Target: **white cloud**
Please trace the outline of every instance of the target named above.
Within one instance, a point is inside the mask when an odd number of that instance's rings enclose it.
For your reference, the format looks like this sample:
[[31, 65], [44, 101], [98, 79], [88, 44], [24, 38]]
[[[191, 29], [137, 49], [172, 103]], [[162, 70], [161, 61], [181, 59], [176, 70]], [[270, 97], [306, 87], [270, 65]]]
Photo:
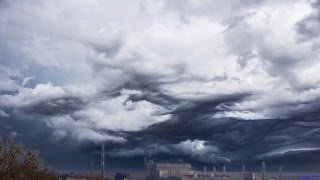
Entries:
[[54, 131], [53, 136], [56, 140], [64, 139], [62, 138], [69, 136], [74, 139], [80, 141], [84, 141], [103, 142], [110, 141], [120, 143], [127, 141], [124, 138], [116, 136], [109, 135], [109, 134], [97, 131], [94, 130], [87, 126], [85, 122], [76, 121], [69, 116], [61, 116], [59, 117], [53, 117], [48, 120], [47, 123], [49, 127], [53, 128]]
[[268, 117], [264, 116], [263, 116], [260, 114], [248, 111], [227, 111], [219, 113], [218, 113], [213, 116], [215, 118], [222, 118], [226, 117], [235, 118], [239, 118], [245, 120], [254, 120], [269, 119]]
[[22, 86], [26, 86], [29, 82], [35, 79], [35, 77], [33, 76], [31, 77], [25, 77], [22, 82]]
[[10, 117], [9, 114], [8, 114], [2, 110], [0, 110], [0, 117], [5, 118], [6, 118]]
[[81, 109], [68, 115], [57, 116], [51, 117], [47, 120], [48, 126], [54, 129], [56, 138], [60, 139], [68, 135], [80, 141], [84, 140], [103, 141], [125, 142], [125, 138], [110, 135], [103, 132], [107, 130], [116, 131], [136, 131], [141, 130], [153, 124], [161, 122], [169, 119], [171, 115], [162, 115], [166, 112], [161, 106], [155, 105], [149, 102], [145, 101], [132, 102], [127, 100], [130, 92], [125, 92], [124, 90], [123, 95], [113, 98], [103, 100], [97, 99], [93, 101]]
[[205, 141], [201, 140], [196, 140], [190, 141], [192, 140], [188, 140], [181, 142], [177, 145], [176, 144], [176, 148], [180, 151], [185, 154], [194, 155], [200, 154], [201, 155], [208, 153], [213, 153], [218, 151], [218, 148], [214, 146], [208, 145], [205, 144]]
[[320, 150], [320, 148], [316, 147], [307, 147], [295, 148], [291, 148], [287, 147], [289, 148], [283, 148], [271, 151], [267, 153], [260, 155], [259, 158], [264, 158], [268, 157], [277, 156], [285, 155], [287, 153], [300, 153], [309, 151], [313, 151]]
[[91, 123], [95, 129], [107, 129], [117, 131], [119, 130], [132, 131], [140, 130], [147, 127], [152, 124], [161, 122], [166, 120], [170, 118], [170, 115], [163, 115], [166, 111], [161, 106], [155, 105], [149, 102], [145, 101], [141, 101], [137, 102], [127, 101], [128, 93], [118, 97], [100, 101], [96, 102], [92, 102], [88, 107], [76, 112], [72, 115], [75, 119], [87, 121], [89, 127]]
[[208, 144], [206, 141], [202, 140], [197, 140], [197, 139], [192, 141], [190, 140], [183, 141], [173, 146], [176, 151], [176, 153], [180, 154], [181, 153], [185, 155], [189, 155], [192, 158], [198, 161], [208, 163], [226, 162], [230, 162], [232, 160], [231, 159], [219, 155], [220, 153], [219, 148], [216, 146]]
[[21, 107], [25, 107], [30, 105], [35, 102], [43, 100], [46, 100], [54, 98], [61, 97], [67, 94], [62, 87], [58, 86], [55, 86], [50, 83], [46, 83], [48, 84], [37, 84], [36, 87], [32, 88], [28, 88], [17, 85], [18, 94], [8, 95], [9, 94], [0, 95], [1, 99], [0, 100], [0, 106], [3, 106], [8, 108]]

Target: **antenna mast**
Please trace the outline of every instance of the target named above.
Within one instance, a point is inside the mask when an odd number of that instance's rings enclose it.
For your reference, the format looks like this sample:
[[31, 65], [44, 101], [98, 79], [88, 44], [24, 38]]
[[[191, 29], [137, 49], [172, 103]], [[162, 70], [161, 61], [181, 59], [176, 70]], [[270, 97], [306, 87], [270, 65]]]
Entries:
[[104, 180], [105, 172], [105, 146], [106, 145], [102, 144], [101, 149], [101, 179]]

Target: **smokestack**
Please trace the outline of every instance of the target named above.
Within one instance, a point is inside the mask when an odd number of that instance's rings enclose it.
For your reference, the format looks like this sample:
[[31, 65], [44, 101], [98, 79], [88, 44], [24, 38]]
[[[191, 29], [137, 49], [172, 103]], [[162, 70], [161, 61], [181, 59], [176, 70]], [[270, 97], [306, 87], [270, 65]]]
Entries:
[[242, 166], [242, 173], [245, 173], [246, 172], [246, 168], [244, 163]]
[[282, 178], [282, 167], [280, 165], [279, 170], [279, 180], [283, 179]]
[[204, 173], [205, 172], [207, 172], [206, 167], [205, 165], [203, 168]]
[[213, 173], [216, 173], [216, 166], [213, 166]]
[[262, 165], [262, 179], [260, 180], [265, 180], [266, 177], [264, 176], [266, 176], [265, 171], [265, 163], [263, 160]]
[[104, 180], [105, 172], [105, 146], [106, 145], [102, 144], [101, 149], [101, 179]]
[[223, 173], [227, 172], [226, 171], [226, 166], [224, 164], [223, 169]]

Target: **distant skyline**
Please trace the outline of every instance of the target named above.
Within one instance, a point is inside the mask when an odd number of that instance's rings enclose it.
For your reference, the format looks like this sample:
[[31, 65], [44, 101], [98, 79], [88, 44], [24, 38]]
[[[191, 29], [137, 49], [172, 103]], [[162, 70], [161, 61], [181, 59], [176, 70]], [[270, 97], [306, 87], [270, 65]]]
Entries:
[[106, 143], [106, 168], [143, 169], [143, 156], [151, 154], [156, 162], [188, 162], [199, 168], [206, 164], [208, 171], [214, 165], [240, 168], [245, 163], [248, 169], [260, 168], [261, 161], [265, 161], [267, 168], [276, 169], [281, 165], [285, 170], [320, 171], [320, 0], [119, 0], [115, 1], [107, 0], [0, 0], [0, 135], [5, 139], [10, 136], [28, 148], [38, 151], [45, 164], [58, 170], [69, 170], [80, 171], [89, 170], [91, 158], [96, 163], [95, 167], [99, 170], [100, 145]]

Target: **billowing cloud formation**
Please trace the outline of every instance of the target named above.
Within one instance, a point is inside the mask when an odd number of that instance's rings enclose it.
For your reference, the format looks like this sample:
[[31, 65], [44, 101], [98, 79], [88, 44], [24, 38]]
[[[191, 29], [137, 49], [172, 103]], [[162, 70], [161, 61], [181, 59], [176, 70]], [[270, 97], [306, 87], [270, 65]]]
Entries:
[[54, 145], [65, 141], [70, 147], [87, 146], [104, 142], [109, 144], [109, 153], [116, 157], [126, 157], [141, 156], [151, 151], [158, 155], [181, 156], [205, 163], [224, 163], [268, 158], [276, 152], [282, 153], [299, 150], [307, 151], [316, 149], [320, 147], [315, 138], [319, 133], [317, 120], [319, 116], [320, 80], [319, 1], [273, 0], [269, 1], [235, 0], [222, 2], [204, 0], [196, 1], [149, 0], [145, 1], [89, 1], [85, 0], [69, 1], [33, 0], [28, 2], [3, 0], [0, 4], [0, 117], [4, 124], [3, 132], [20, 134], [16, 138], [26, 139], [31, 137], [30, 132], [21, 129], [9, 130], [5, 126], [22, 127], [11, 123], [28, 118], [31, 127], [38, 123], [42, 125], [39, 129], [50, 129], [50, 134], [41, 138], [48, 138]]

